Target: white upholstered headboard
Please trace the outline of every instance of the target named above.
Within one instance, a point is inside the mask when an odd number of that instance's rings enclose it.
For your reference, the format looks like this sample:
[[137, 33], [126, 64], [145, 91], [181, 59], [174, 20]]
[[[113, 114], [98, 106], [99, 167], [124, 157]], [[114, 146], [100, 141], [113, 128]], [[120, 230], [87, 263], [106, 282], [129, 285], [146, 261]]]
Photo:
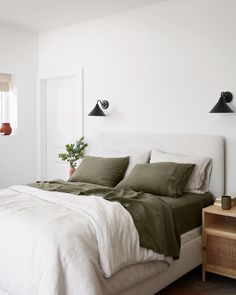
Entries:
[[198, 135], [187, 135], [165, 134], [100, 134], [95, 136], [89, 143], [88, 153], [97, 152], [95, 153], [110, 151], [126, 151], [124, 152], [151, 150], [157, 148], [166, 152], [188, 155], [210, 157], [213, 161], [213, 166], [210, 185], [210, 192], [216, 197], [220, 196], [224, 194], [224, 141], [223, 137], [218, 136]]

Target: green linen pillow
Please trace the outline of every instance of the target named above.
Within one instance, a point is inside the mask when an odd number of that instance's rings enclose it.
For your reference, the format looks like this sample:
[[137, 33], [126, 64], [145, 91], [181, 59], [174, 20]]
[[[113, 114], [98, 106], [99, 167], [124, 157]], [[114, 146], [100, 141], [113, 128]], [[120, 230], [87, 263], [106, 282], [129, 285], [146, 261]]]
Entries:
[[76, 170], [69, 180], [71, 182], [84, 182], [102, 185], [105, 186], [113, 187], [119, 183], [123, 177], [127, 169], [129, 162], [129, 157], [124, 157], [108, 158], [98, 157], [86, 156], [80, 165]]
[[183, 164], [171, 162], [161, 162], [163, 163], [141, 164], [137, 164], [127, 177], [118, 184], [115, 188], [122, 188], [127, 187], [132, 189], [136, 191], [141, 191], [158, 195], [163, 195], [176, 198], [182, 195], [184, 191], [186, 185], [190, 177], [194, 167], [194, 164]]

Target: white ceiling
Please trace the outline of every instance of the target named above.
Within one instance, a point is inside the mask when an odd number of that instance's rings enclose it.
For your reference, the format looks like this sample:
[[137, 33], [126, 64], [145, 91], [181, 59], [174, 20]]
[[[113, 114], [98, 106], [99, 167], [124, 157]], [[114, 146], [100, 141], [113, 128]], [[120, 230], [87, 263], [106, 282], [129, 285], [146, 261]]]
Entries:
[[0, 0], [0, 24], [9, 26], [28, 31], [36, 32], [45, 31], [97, 18], [125, 11], [143, 6], [149, 5], [163, 1], [164, 0]]

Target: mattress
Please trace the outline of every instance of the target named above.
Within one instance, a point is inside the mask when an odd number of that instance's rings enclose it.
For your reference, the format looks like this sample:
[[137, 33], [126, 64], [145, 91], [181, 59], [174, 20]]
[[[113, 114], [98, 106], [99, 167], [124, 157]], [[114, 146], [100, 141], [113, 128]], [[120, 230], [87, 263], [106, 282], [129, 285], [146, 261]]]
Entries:
[[190, 241], [201, 235], [201, 233], [202, 227], [200, 226], [198, 227], [197, 227], [181, 235], [181, 247]]
[[172, 209], [176, 225], [177, 234], [181, 235], [197, 227], [201, 226], [201, 221], [202, 223], [201, 216], [202, 216], [201, 212], [203, 208], [212, 205], [214, 202], [214, 198], [211, 193], [207, 192], [208, 193], [202, 194], [186, 193], [182, 196], [178, 198], [173, 198], [164, 196], [160, 196], [163, 202], [167, 203]]

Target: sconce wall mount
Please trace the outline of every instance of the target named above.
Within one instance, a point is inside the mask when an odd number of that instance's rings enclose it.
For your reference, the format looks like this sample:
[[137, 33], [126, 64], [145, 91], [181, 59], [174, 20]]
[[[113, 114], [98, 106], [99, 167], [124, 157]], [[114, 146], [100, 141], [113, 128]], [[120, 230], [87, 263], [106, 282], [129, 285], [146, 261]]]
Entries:
[[228, 91], [224, 92], [221, 92], [221, 96], [223, 96], [225, 102], [228, 103], [232, 101], [233, 97], [232, 93]]
[[101, 105], [103, 109], [107, 109], [109, 106], [109, 102], [106, 100], [101, 100], [103, 101], [99, 100], [96, 102], [100, 102]]

